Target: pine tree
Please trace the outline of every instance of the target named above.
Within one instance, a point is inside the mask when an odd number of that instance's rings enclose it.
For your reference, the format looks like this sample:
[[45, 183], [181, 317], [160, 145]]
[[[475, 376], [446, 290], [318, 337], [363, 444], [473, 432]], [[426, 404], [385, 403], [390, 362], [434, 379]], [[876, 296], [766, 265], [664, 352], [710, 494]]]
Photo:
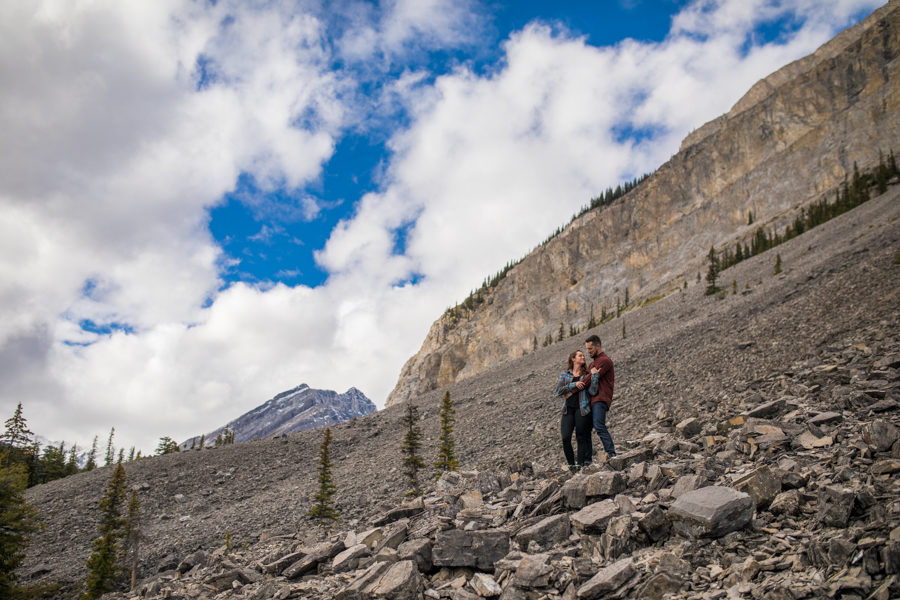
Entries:
[[776, 254], [776, 259], [773, 271], [773, 274], [776, 275], [780, 274], [782, 271], [782, 263], [781, 259], [780, 254]]
[[160, 437], [160, 440], [156, 450], [156, 455], [162, 455], [179, 452], [179, 445], [172, 438], [168, 436]]
[[425, 468], [425, 463], [419, 455], [419, 451], [421, 447], [421, 432], [418, 425], [419, 417], [417, 406], [408, 401], [406, 414], [402, 422], [406, 432], [401, 449], [403, 456], [404, 471], [409, 481], [411, 489], [407, 492], [407, 496], [420, 496], [422, 492], [419, 482], [418, 474], [419, 470]]
[[66, 475], [71, 475], [77, 473], [79, 469], [77, 462], [77, 445], [73, 444], [68, 453], [66, 464]]
[[26, 420], [23, 414], [22, 403], [19, 402], [13, 416], [5, 421], [5, 432], [0, 437], [0, 443], [11, 450], [6, 454], [4, 465], [8, 466], [13, 462], [25, 462], [29, 451], [33, 444], [33, 433], [28, 429]]
[[118, 454], [117, 462], [119, 463], [123, 463], [125, 459], [124, 450], [124, 448], [120, 448]]
[[752, 225], [754, 221], [753, 215], [752, 211], [749, 211], [748, 209], [748, 216], [747, 225]]
[[[38, 529], [37, 511], [26, 502], [25, 493], [28, 478], [25, 466], [18, 463], [2, 466], [8, 462], [4, 459], [0, 464], [0, 598], [14, 598], [19, 596], [18, 591], [16, 571], [25, 557], [25, 551], [32, 533]], [[0, 454], [6, 454], [9, 450], [5, 449]]]
[[115, 457], [115, 449], [113, 445], [113, 440], [116, 428], [112, 427], [109, 434], [108, 441], [106, 449], [105, 458], [105, 466], [109, 466], [114, 463]]
[[626, 331], [626, 321], [627, 320], [623, 319], [622, 324], [622, 338], [625, 339], [626, 339], [627, 336]]
[[436, 460], [434, 467], [438, 472], [453, 471], [458, 470], [458, 464], [455, 455], [455, 442], [453, 436], [453, 432], [455, 421], [455, 410], [448, 390], [443, 397], [442, 406], [440, 414], [440, 422], [441, 432], [439, 437], [440, 445], [437, 462]]
[[121, 542], [126, 530], [126, 520], [123, 516], [126, 506], [126, 473], [122, 464], [117, 464], [107, 485], [107, 490], [99, 505], [101, 520], [98, 530], [100, 536], [95, 540], [92, 553], [87, 562], [88, 574], [85, 585], [86, 589], [80, 600], [93, 600], [107, 593], [115, 590], [121, 569], [119, 562]]
[[135, 460], [135, 448], [133, 445], [130, 449], [128, 458], [128, 462], [131, 462]]
[[36, 483], [44, 483], [65, 477], [66, 475], [66, 458], [63, 446], [57, 447], [49, 444], [44, 450], [41, 456], [41, 461], [40, 475]]
[[205, 442], [205, 434], [202, 434], [200, 438], [199, 445], [198, 449], [202, 450], [204, 448]]
[[98, 438], [95, 434], [95, 436], [92, 443], [92, 447], [88, 455], [86, 463], [84, 469], [86, 471], [90, 471], [96, 468], [96, 462], [97, 450]]
[[562, 341], [564, 338], [564, 326], [562, 322], [560, 322], [557, 338], [556, 342]]
[[535, 351], [537, 350], [538, 346], [536, 335], [534, 336], [533, 337], [532, 350]]
[[589, 329], [593, 329], [594, 327], [598, 326], [598, 324], [595, 318], [593, 310], [593, 302], [590, 307], [590, 315], [588, 324], [587, 328]]
[[716, 282], [720, 269], [719, 260], [712, 246], [708, 255], [709, 265], [706, 277], [708, 284], [705, 294], [710, 295], [717, 293], [719, 289], [716, 284]]
[[323, 435], [323, 439], [320, 449], [320, 463], [318, 469], [318, 475], [319, 491], [313, 496], [317, 503], [308, 511], [307, 516], [323, 521], [329, 520], [336, 521], [339, 516], [332, 499], [337, 490], [331, 474], [330, 445], [332, 438], [330, 427], [326, 427]]
[[125, 563], [130, 569], [130, 584], [129, 589], [133, 590], [135, 586], [138, 560], [139, 547], [141, 535], [140, 525], [141, 517], [141, 507], [136, 490], [132, 490], [128, 506], [128, 510], [125, 522], [124, 543], [125, 557]]

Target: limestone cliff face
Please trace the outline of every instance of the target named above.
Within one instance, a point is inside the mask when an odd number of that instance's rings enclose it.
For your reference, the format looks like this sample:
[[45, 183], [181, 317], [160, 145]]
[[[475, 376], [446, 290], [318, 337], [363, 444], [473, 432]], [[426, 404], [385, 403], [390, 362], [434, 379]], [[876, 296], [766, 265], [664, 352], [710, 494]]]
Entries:
[[[531, 350], [535, 336], [539, 342], [563, 327], [586, 325], [592, 308], [598, 318], [602, 308], [615, 310], [617, 298], [637, 300], [672, 291], [705, 270], [705, 257], [710, 247], [731, 243], [751, 233], [761, 224], [782, 228], [800, 207], [833, 192], [857, 163], [862, 170], [879, 163], [879, 152], [900, 151], [900, 2], [892, 1], [861, 23], [845, 31], [811, 55], [784, 67], [757, 84], [727, 113], [688, 135], [678, 153], [641, 185], [608, 207], [595, 208], [575, 220], [560, 234], [527, 256], [484, 296], [484, 302], [466, 316], [443, 315], [432, 326], [419, 352], [408, 360], [386, 404], [391, 405], [480, 372]], [[756, 222], [747, 226], [747, 211], [752, 211]]]

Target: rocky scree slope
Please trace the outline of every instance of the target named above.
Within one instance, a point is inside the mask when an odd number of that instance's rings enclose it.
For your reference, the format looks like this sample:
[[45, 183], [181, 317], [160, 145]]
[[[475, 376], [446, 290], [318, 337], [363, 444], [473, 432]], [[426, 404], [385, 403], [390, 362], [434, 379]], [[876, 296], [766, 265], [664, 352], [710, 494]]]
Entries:
[[[258, 407], [231, 421], [227, 425], [205, 434], [205, 444], [212, 444], [218, 435], [223, 432], [226, 426], [234, 433], [234, 441], [240, 443], [256, 439], [269, 438], [288, 433], [328, 426], [372, 413], [377, 409], [374, 403], [359, 390], [352, 387], [342, 394], [329, 390], [312, 389], [306, 383], [279, 394]], [[199, 444], [199, 436], [182, 442], [181, 449], [188, 449]]]
[[[704, 269], [709, 249], [747, 240], [759, 226], [782, 231], [803, 205], [833, 195], [839, 184], [852, 173], [855, 162], [864, 170], [877, 165], [880, 151], [887, 155], [900, 138], [900, 2], [891, 2], [805, 59], [791, 64], [757, 84], [728, 114], [690, 136], [682, 149], [642, 184], [609, 206], [596, 208], [575, 219], [563, 232], [528, 255], [491, 289], [486, 290], [475, 310], [448, 311], [433, 324], [420, 350], [407, 361], [386, 404], [390, 405], [493, 368], [500, 361], [513, 360], [550, 334], [555, 337], [560, 324], [582, 326], [603, 307], [611, 311], [626, 294], [638, 301], [675, 289]], [[756, 222], [747, 225], [750, 211]]]
[[[865, 428], [882, 421], [898, 425], [898, 355], [900, 353], [900, 187], [778, 247], [722, 272], [722, 282], [736, 280], [739, 293], [722, 299], [703, 295], [703, 285], [692, 283], [681, 291], [576, 337], [540, 350], [448, 387], [457, 409], [456, 448], [463, 469], [489, 473], [497, 478], [520, 474], [522, 485], [544, 487], [557, 478], [563, 461], [558, 439], [558, 400], [551, 395], [569, 352], [582, 346], [582, 337], [596, 332], [616, 364], [616, 396], [608, 422], [621, 452], [653, 452], [643, 458], [646, 471], [623, 491], [637, 508], [667, 510], [673, 497], [658, 492], [674, 486], [682, 475], [702, 475], [704, 484], [727, 484], [737, 474], [765, 465], [806, 477], [806, 487], [792, 487], [782, 474], [781, 491], [799, 490], [797, 526], [758, 511], [755, 523], [778, 522], [782, 529], [804, 531], [814, 497], [834, 483], [875, 485], [874, 463], [887, 457], [886, 450], [859, 446]], [[305, 516], [315, 491], [320, 431], [302, 432], [275, 439], [144, 459], [125, 465], [145, 512], [139, 577], [154, 579], [200, 549], [211, 556], [229, 537], [235, 550], [247, 545], [243, 559], [228, 558], [264, 577], [262, 587], [271, 583], [272, 573], [257, 571], [254, 554], [277, 542], [287, 548], [307, 547], [343, 530], [361, 532], [398, 503], [407, 489], [401, 471], [402, 405], [332, 427], [336, 499], [343, 519], [336, 530], [318, 529]], [[77, 596], [99, 517], [97, 508], [111, 470], [107, 467], [28, 489], [28, 498], [42, 512], [45, 528], [36, 534], [21, 572], [25, 581], [61, 581], [64, 595]], [[873, 509], [883, 525], [873, 534], [877, 540], [825, 527], [815, 540], [835, 541], [837, 556], [853, 543], [852, 560], [862, 550], [888, 548], [883, 527], [896, 527], [898, 505], [880, 489], [866, 488], [876, 500], [851, 527], [865, 527]], [[756, 542], [765, 534], [751, 524], [728, 538], [717, 565], [731, 575], [735, 559], [768, 560]], [[443, 388], [417, 397], [427, 460], [434, 460]], [[765, 404], [784, 401], [769, 418], [771, 429], [720, 428], [722, 422]], [[793, 447], [805, 427], [817, 439], [832, 437], [832, 444], [808, 450]], [[607, 566], [592, 550], [570, 558], [589, 558], [576, 583]], [[721, 572], [698, 561], [707, 560], [691, 549], [688, 572], [701, 573], [700, 566], [716, 581]], [[797, 554], [814, 539], [793, 534], [782, 540]], [[683, 434], [672, 428], [690, 417], [700, 421]], [[821, 583], [814, 570], [822, 567], [802, 567], [811, 585]], [[819, 424], [811, 420], [823, 413], [839, 413], [837, 419]], [[763, 446], [757, 438], [775, 433], [777, 445]], [[776, 277], [772, 271], [777, 251], [785, 270]], [[798, 463], [789, 469], [777, 462], [787, 456]], [[224, 570], [227, 563], [206, 563], [203, 567]], [[659, 500], [644, 502], [645, 493], [656, 492]], [[329, 579], [326, 589], [350, 582]], [[771, 540], [762, 544], [779, 549], [785, 544]], [[216, 584], [199, 595], [215, 596]], [[524, 500], [536, 490], [519, 490]], [[248, 598], [259, 592], [245, 585]], [[633, 571], [647, 577], [645, 566]]]

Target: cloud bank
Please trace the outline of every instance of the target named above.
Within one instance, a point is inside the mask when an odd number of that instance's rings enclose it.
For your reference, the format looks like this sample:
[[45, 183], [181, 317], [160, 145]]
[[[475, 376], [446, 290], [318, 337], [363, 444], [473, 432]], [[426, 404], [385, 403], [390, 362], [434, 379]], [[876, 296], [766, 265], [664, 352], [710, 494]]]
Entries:
[[[727, 110], [753, 83], [788, 62], [809, 53], [878, 1], [703, 0], [690, 3], [673, 19], [669, 35], [661, 42], [624, 41], [600, 48], [549, 23], [534, 22], [503, 41], [501, 61], [483, 73], [464, 63], [441, 75], [401, 68], [410, 54], [476, 45], [485, 11], [475, 4], [404, 1], [323, 6], [316, 2], [77, 2], [15, 0], [0, 5], [0, 229], [0, 408], [10, 416], [20, 400], [34, 432], [83, 445], [115, 426], [119, 443], [150, 451], [163, 434], [179, 439], [211, 429], [298, 383], [342, 391], [354, 385], [382, 405], [406, 359], [418, 349], [433, 319], [508, 261], [523, 256], [601, 190], [654, 169], [674, 153], [685, 134]], [[209, 211], [248, 174], [262, 191], [303, 190], [318, 179], [343, 135], [384, 115], [383, 100], [405, 116], [389, 135], [389, 153], [377, 188], [362, 196], [314, 256], [330, 277], [318, 287], [222, 283], [225, 255], [209, 231]], [[314, 220], [324, 200], [298, 192], [297, 211]], [[794, 25], [774, 39], [759, 37], [760, 26], [778, 21]], [[377, 95], [367, 95], [364, 84], [380, 78]]]

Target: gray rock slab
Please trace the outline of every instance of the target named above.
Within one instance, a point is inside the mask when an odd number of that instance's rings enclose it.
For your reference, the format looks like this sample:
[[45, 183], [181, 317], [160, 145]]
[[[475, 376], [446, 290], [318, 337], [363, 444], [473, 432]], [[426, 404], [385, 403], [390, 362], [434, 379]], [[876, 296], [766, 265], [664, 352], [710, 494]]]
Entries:
[[695, 474], [680, 476], [672, 488], [671, 494], [673, 498], [678, 498], [685, 493], [701, 488], [705, 482], [704, 478], [702, 476]]
[[638, 526], [648, 537], [654, 543], [669, 536], [671, 529], [671, 523], [666, 517], [665, 512], [658, 506], [656, 506], [642, 517], [637, 520]]
[[888, 458], [877, 461], [873, 464], [870, 469], [873, 474], [880, 475], [897, 473], [900, 469], [900, 459], [892, 458]]
[[688, 538], [705, 537], [720, 537], [728, 533], [743, 528], [752, 518], [754, 511], [753, 501], [750, 495], [727, 487], [717, 486], [709, 486], [683, 494], [669, 509], [668, 516], [672, 521], [674, 531]]
[[346, 586], [340, 590], [336, 596], [336, 600], [365, 600], [369, 597], [368, 592], [379, 580], [387, 571], [392, 566], [388, 563], [376, 562], [371, 565]]
[[691, 417], [679, 422], [676, 426], [676, 428], [683, 437], [687, 439], [691, 438], [702, 432], [703, 424], [698, 418]]
[[579, 509], [586, 505], [586, 487], [585, 483], [586, 475], [580, 474], [567, 480], [560, 491], [565, 500], [565, 504], [569, 507]]
[[332, 561], [332, 570], [336, 573], [347, 571], [355, 570], [359, 563], [360, 558], [369, 554], [369, 548], [364, 544], [360, 543], [348, 548], [336, 555]]
[[433, 566], [444, 567], [474, 567], [480, 570], [487, 571], [493, 570], [494, 563], [502, 558], [509, 552], [510, 540], [509, 532], [502, 530], [480, 530], [466, 531], [455, 529], [437, 532], [432, 552]]
[[304, 554], [303, 552], [292, 552], [268, 564], [264, 565], [263, 570], [264, 572], [272, 574], [279, 575], [289, 566], [295, 563], [303, 558]]
[[583, 600], [591, 600], [600, 598], [609, 593], [614, 591], [629, 581], [635, 572], [635, 568], [633, 564], [633, 559], [629, 557], [618, 561], [609, 566], [602, 569], [576, 591], [576, 597]]
[[609, 519], [619, 512], [619, 508], [616, 502], [611, 499], [607, 499], [600, 502], [593, 503], [568, 516], [575, 530], [584, 533], [596, 532], [601, 533], [605, 531]]
[[568, 514], [561, 514], [548, 517], [520, 531], [516, 536], [516, 540], [522, 549], [528, 548], [529, 542], [534, 541], [542, 548], [563, 542], [570, 536], [570, 526]]
[[767, 507], [781, 490], [782, 485], [780, 476], [775, 474], [768, 466], [762, 466], [742, 476], [733, 482], [732, 487], [737, 490], [749, 494], [753, 500], [755, 506], [762, 508]]
[[808, 423], [817, 426], [833, 424], [839, 423], [843, 421], [843, 415], [840, 413], [830, 411], [821, 413], [809, 419]]
[[627, 486], [626, 477], [618, 472], [602, 471], [596, 473], [576, 475], [568, 480], [562, 487], [562, 494], [568, 507], [579, 509], [586, 505], [588, 498], [607, 497], [612, 497], [624, 491]]
[[417, 538], [401, 543], [398, 549], [398, 558], [401, 560], [413, 560], [421, 572], [426, 573], [430, 572], [433, 566], [432, 557], [432, 544], [430, 540], [426, 538]]
[[378, 518], [372, 523], [378, 527], [401, 519], [415, 516], [423, 512], [425, 508], [423, 499], [419, 498], [407, 504], [402, 505], [389, 511]]
[[900, 428], [887, 421], [880, 420], [872, 423], [867, 426], [864, 431], [864, 438], [867, 444], [879, 452], [884, 452], [890, 450], [895, 441], [900, 437]]
[[479, 597], [493, 597], [501, 595], [503, 591], [501, 587], [491, 575], [483, 573], [475, 572], [469, 582], [469, 584]]
[[775, 416], [784, 410], [786, 403], [786, 398], [781, 398], [773, 401], [766, 402], [743, 413], [741, 416], [755, 418], [767, 418]]
[[840, 486], [834, 485], [818, 489], [818, 505], [817, 520], [825, 526], [843, 528], [848, 526], [856, 498], [854, 490]]
[[585, 481], [585, 494], [587, 498], [602, 497], [612, 497], [624, 491], [627, 485], [625, 477], [619, 472], [602, 471], [588, 475]]
[[798, 490], [792, 489], [778, 494], [773, 500], [769, 506], [769, 512], [775, 515], [782, 515], [791, 516], [796, 514], [800, 506], [800, 495]]
[[618, 471], [629, 468], [633, 464], [652, 459], [654, 451], [650, 448], [643, 447], [625, 453], [619, 454], [615, 457], [608, 460], [607, 465], [612, 469]]
[[384, 548], [397, 549], [402, 542], [405, 541], [408, 533], [408, 519], [401, 519], [384, 527], [381, 540], [374, 546], [374, 552], [377, 552]]
[[517, 586], [525, 588], [538, 588], [547, 586], [552, 572], [548, 555], [544, 554], [537, 554], [535, 555], [527, 555], [522, 558], [517, 566], [515, 576], [515, 582]]
[[424, 582], [416, 567], [414, 562], [407, 560], [392, 564], [389, 568], [371, 587], [366, 590], [370, 598], [386, 598], [392, 600], [418, 600], [424, 589]]

